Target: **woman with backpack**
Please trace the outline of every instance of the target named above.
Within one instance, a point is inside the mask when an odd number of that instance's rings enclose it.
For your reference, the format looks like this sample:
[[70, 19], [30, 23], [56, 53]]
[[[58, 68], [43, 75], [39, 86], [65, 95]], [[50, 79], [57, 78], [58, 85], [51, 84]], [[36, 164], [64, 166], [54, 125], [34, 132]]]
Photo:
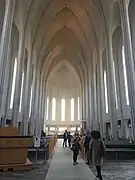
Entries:
[[90, 144], [91, 160], [92, 165], [95, 166], [96, 166], [97, 174], [97, 176], [96, 177], [100, 179], [101, 180], [102, 180], [101, 168], [103, 164], [103, 160], [105, 153], [105, 147], [104, 143], [101, 138], [100, 132], [98, 131], [92, 131], [91, 134], [92, 140], [91, 138]]

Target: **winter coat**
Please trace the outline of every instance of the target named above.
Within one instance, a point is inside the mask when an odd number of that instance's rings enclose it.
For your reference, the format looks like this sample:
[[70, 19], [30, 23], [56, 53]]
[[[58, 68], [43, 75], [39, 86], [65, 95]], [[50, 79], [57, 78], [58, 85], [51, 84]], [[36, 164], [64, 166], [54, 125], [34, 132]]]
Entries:
[[85, 138], [84, 145], [85, 149], [88, 150], [89, 150], [89, 146], [91, 138], [91, 137], [87, 135]]
[[91, 162], [93, 166], [102, 166], [103, 164], [103, 160], [105, 152], [105, 147], [104, 143], [101, 139], [97, 140], [92, 139], [90, 142], [90, 146], [91, 156]]

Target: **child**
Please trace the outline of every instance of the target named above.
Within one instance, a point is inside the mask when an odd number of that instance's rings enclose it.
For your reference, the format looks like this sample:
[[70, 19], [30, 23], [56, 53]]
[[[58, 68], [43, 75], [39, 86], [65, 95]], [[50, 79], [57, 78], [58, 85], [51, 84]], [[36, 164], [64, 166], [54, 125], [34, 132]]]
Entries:
[[73, 151], [73, 165], [77, 165], [78, 164], [77, 159], [79, 152], [80, 148], [81, 149], [79, 141], [80, 141], [80, 137], [79, 136], [75, 138], [73, 143], [72, 146], [71, 150]]
[[102, 180], [101, 169], [102, 164], [103, 166], [103, 159], [105, 152], [105, 147], [104, 143], [101, 139], [101, 136], [99, 131], [92, 131], [91, 134], [92, 139], [90, 143], [91, 159], [92, 165], [96, 166], [97, 174], [97, 176], [96, 177], [100, 179], [101, 180]]

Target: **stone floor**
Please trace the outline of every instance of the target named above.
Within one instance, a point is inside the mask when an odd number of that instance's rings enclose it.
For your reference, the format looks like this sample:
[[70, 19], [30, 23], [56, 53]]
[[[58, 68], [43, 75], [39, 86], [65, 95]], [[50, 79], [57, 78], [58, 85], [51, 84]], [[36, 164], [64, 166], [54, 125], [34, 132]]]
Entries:
[[[103, 179], [106, 180], [135, 180], [135, 161], [126, 161], [120, 162], [117, 161], [113, 162], [105, 162], [103, 169], [102, 175], [103, 173]], [[96, 172], [94, 168], [91, 168], [94, 174], [96, 174]]]
[[[29, 172], [18, 172], [14, 173], [10, 172], [11, 173], [0, 174], [0, 180], [50, 180], [54, 180], [52, 179], [59, 180], [93, 180], [93, 176], [91, 171], [86, 165], [83, 161], [82, 159], [78, 159], [80, 164], [74, 167], [72, 164], [72, 157], [71, 153], [73, 153], [68, 149], [63, 149], [59, 143], [59, 147], [57, 147], [52, 161], [51, 166], [49, 161], [48, 163], [39, 162], [38, 167], [38, 169], [34, 169], [33, 171]], [[117, 161], [113, 162], [105, 162], [105, 164], [103, 170], [103, 174], [104, 180], [135, 180], [135, 161], [130, 161], [120, 162]], [[92, 168], [93, 173], [95, 174], [95, 170], [96, 169]], [[49, 173], [48, 170], [49, 166], [50, 165]], [[47, 171], [48, 173], [48, 175], [47, 176]]]
[[[22, 172], [14, 172], [16, 173], [11, 172], [0, 174], [0, 180], [45, 180], [45, 178], [47, 174], [50, 164], [50, 162], [46, 163], [40, 161], [39, 163], [38, 161], [38, 165], [33, 165], [35, 166], [35, 169], [31, 170], [33, 171], [24, 172], [20, 171]], [[37, 169], [36, 167], [38, 167]]]
[[82, 159], [79, 156], [78, 160], [79, 164], [75, 166], [73, 166], [72, 161], [72, 152], [71, 150], [67, 148], [64, 148], [62, 147], [62, 143], [63, 142], [59, 141], [56, 148], [55, 153], [53, 158], [47, 175], [46, 180], [95, 180], [95, 177], [92, 172]]

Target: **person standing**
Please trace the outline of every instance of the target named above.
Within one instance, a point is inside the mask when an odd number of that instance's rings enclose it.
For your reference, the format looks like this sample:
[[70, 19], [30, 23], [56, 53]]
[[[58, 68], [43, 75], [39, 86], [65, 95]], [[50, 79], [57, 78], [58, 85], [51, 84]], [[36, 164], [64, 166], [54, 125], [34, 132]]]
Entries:
[[91, 162], [93, 166], [96, 166], [97, 174], [97, 176], [96, 177], [100, 179], [101, 180], [102, 180], [101, 168], [103, 164], [103, 160], [105, 153], [105, 147], [104, 143], [101, 138], [100, 132], [98, 131], [92, 131], [91, 134], [92, 140], [91, 138], [90, 144], [91, 158]]
[[77, 165], [78, 164], [77, 160], [79, 152], [80, 149], [81, 151], [81, 149], [79, 141], [80, 141], [80, 137], [79, 136], [75, 138], [73, 143], [72, 146], [71, 150], [73, 151], [73, 165]]
[[72, 136], [70, 132], [68, 132], [68, 143], [70, 149], [71, 147], [71, 142]]
[[91, 138], [89, 129], [86, 133], [85, 140], [84, 140], [85, 154], [87, 162], [85, 163], [90, 164], [90, 151], [89, 146]]
[[63, 147], [67, 147], [67, 145], [68, 133], [66, 129], [63, 136]]

